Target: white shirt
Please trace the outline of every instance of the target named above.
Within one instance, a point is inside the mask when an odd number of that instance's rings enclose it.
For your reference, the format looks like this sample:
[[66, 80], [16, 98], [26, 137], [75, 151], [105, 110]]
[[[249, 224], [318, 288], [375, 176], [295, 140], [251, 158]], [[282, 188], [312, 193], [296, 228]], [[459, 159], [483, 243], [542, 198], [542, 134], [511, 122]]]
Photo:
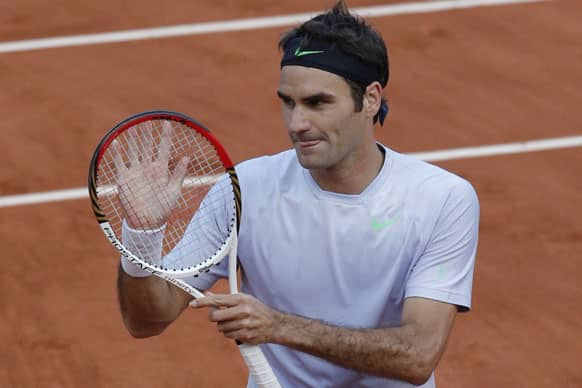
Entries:
[[[407, 297], [422, 297], [458, 305], [461, 311], [470, 309], [473, 272], [478, 237], [479, 205], [475, 191], [467, 181], [440, 168], [385, 148], [386, 156], [382, 170], [360, 195], [346, 195], [321, 190], [308, 171], [301, 167], [293, 150], [245, 161], [236, 167], [240, 182], [243, 201], [238, 253], [243, 270], [243, 292], [253, 295], [275, 309], [349, 328], [380, 328], [400, 325], [403, 302]], [[280, 345], [264, 344], [262, 348], [283, 387], [413, 387], [408, 383], [367, 375], [335, 365], [322, 359]], [[223, 265], [212, 270], [207, 276], [192, 279], [191, 284], [201, 289], [208, 289], [219, 276], [227, 276]], [[434, 387], [434, 374], [423, 387]], [[250, 379], [247, 387], [256, 387]]]

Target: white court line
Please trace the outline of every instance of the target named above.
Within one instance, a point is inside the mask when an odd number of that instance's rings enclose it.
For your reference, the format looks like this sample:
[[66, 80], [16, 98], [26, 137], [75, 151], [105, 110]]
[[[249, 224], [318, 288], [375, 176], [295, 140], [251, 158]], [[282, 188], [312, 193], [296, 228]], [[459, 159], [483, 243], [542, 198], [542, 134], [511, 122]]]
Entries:
[[[224, 175], [211, 175], [213, 176], [208, 176], [192, 178], [190, 177], [185, 178], [182, 187], [204, 186], [208, 186], [213, 184], [217, 182]], [[118, 193], [116, 185], [106, 185], [102, 186], [97, 186], [97, 193], [99, 197], [103, 195], [107, 196], [112, 195], [117, 195]]]
[[[98, 44], [143, 40], [222, 32], [260, 29], [295, 25], [301, 23], [318, 13], [315, 12], [277, 16], [241, 19], [235, 20], [176, 25], [172, 26], [129, 30], [103, 33], [77, 35], [8, 42], [0, 43], [0, 53], [6, 53], [63, 47], [93, 45]], [[379, 17], [392, 15], [425, 13], [478, 7], [540, 2], [549, 0], [443, 0], [428, 2], [415, 2], [356, 8], [350, 9], [355, 13], [367, 18]]]
[[[474, 147], [470, 147], [424, 152], [411, 153], [409, 154], [423, 160], [432, 162], [459, 159], [503, 155], [524, 153], [547, 150], [582, 146], [582, 135], [566, 137], [545, 139], [513, 143], [499, 144]], [[88, 192], [87, 188], [78, 188], [65, 190], [6, 196], [0, 196], [0, 208], [60, 201], [88, 198]]]
[[461, 148], [437, 151], [419, 152], [409, 154], [427, 162], [471, 158], [504, 155], [540, 151], [563, 148], [582, 146], [582, 136], [576, 136], [556, 138], [501, 144]]

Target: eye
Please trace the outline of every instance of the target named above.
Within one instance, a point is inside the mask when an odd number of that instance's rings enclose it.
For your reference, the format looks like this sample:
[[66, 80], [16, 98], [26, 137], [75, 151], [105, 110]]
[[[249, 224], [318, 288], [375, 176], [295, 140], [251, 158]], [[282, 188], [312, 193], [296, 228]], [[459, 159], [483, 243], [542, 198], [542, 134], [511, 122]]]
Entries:
[[314, 100], [310, 100], [306, 101], [306, 105], [313, 108], [320, 106], [323, 104], [323, 101], [319, 99], [312, 99]]
[[288, 107], [292, 108], [295, 105], [293, 100], [289, 98], [283, 97], [285, 98], [281, 98], [282, 103], [287, 107]]

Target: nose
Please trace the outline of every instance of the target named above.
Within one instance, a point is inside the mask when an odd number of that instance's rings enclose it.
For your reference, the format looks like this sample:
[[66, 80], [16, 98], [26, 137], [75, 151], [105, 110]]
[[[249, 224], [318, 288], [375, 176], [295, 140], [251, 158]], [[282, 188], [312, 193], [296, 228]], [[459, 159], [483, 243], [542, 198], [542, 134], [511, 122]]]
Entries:
[[288, 128], [290, 133], [294, 133], [306, 131], [306, 130], [310, 129], [310, 122], [306, 113], [301, 106], [295, 106], [289, 113]]

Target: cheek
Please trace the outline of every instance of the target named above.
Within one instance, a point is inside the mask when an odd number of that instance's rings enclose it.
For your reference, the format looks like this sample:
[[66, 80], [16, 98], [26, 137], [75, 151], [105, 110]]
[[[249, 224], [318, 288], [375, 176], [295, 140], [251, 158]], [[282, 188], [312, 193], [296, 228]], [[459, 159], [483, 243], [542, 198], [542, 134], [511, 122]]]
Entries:
[[352, 115], [352, 116], [345, 118], [342, 122], [341, 121], [333, 132], [336, 147], [338, 151], [343, 154], [351, 152], [360, 145], [363, 139], [363, 135], [364, 131], [363, 124], [357, 117]]
[[289, 108], [282, 104], [281, 109], [281, 113], [284, 123], [288, 128], [288, 125], [290, 121], [291, 116], [291, 112]]
[[332, 132], [339, 142], [343, 143], [350, 142], [356, 133], [354, 129], [358, 127], [357, 121], [353, 115], [346, 115], [344, 112], [343, 117], [341, 115], [337, 114], [331, 128], [333, 128]]

